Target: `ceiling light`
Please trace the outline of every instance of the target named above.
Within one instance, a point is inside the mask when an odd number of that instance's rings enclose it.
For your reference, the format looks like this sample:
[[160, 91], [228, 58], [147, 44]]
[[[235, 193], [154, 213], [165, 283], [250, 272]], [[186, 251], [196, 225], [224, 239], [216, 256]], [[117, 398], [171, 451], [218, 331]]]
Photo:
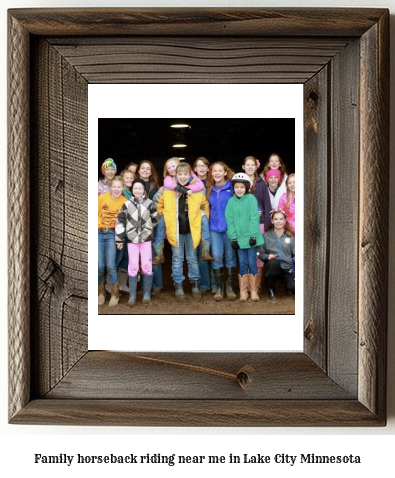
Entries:
[[189, 125], [185, 123], [175, 123], [170, 126], [170, 127], [175, 128], [190, 128], [190, 125]]
[[178, 157], [179, 160], [182, 161], [186, 159], [185, 157]]
[[173, 147], [176, 148], [183, 148], [187, 147], [187, 145], [183, 143], [177, 143], [173, 144]]

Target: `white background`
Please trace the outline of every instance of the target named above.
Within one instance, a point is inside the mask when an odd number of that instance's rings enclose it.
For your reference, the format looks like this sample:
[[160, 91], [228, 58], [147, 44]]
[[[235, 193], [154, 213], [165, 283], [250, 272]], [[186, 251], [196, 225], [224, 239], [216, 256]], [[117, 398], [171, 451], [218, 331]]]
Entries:
[[[170, 110], [175, 118], [198, 118], [215, 117], [220, 110], [222, 118], [295, 118], [295, 164], [298, 181], [298, 205], [303, 205], [303, 85], [273, 85], [211, 84], [177, 85], [173, 84], [129, 85], [94, 85], [88, 85], [89, 125], [89, 163], [96, 170], [98, 154], [98, 118], [129, 118], [132, 111], [135, 118], [167, 117]], [[303, 281], [296, 280], [296, 315], [215, 315], [215, 320], [209, 315], [153, 315], [99, 315], [95, 301], [88, 301], [89, 326], [89, 350], [156, 351], [301, 351], [303, 347]], [[88, 176], [89, 198], [89, 235], [95, 237], [97, 228], [97, 175]], [[97, 242], [92, 241], [89, 251], [89, 297], [95, 297], [97, 293]], [[303, 277], [303, 209], [298, 209], [296, 220], [298, 233], [296, 256], [302, 265], [298, 272], [298, 277]], [[240, 322], [246, 330], [255, 330], [255, 334], [240, 334]], [[280, 95], [282, 100], [280, 105], [277, 100]], [[208, 106], [215, 103], [215, 109]]]
[[[158, 472], [163, 476], [199, 476], [212, 470], [202, 465], [183, 467], [172, 467], [153, 465], [141, 468], [83, 465], [77, 467], [62, 465], [33, 465], [34, 453], [52, 454], [157, 453], [220, 455], [251, 453], [272, 454], [278, 453], [361, 454], [363, 465], [315, 465], [292, 467], [288, 465], [230, 465], [216, 465], [213, 474], [226, 473], [229, 477], [243, 473], [252, 476], [273, 476], [273, 471], [278, 476], [342, 476], [357, 474], [363, 477], [377, 475], [390, 476], [394, 469], [393, 454], [395, 443], [395, 360], [394, 293], [390, 294], [389, 304], [388, 357], [388, 426], [383, 428], [285, 428], [273, 429], [251, 428], [224, 429], [174, 428], [107, 428], [11, 426], [7, 423], [7, 279], [5, 273], [1, 280], [0, 381], [0, 429], [2, 437], [1, 445], [0, 468], [2, 476], [66, 476], [81, 477], [93, 472], [97, 476], [104, 476], [116, 472], [116, 477], [148, 476]], [[5, 0], [1, 6], [0, 78], [1, 104], [0, 138], [2, 181], [0, 192], [1, 204], [5, 205], [7, 200], [5, 186], [7, 174], [12, 174], [12, 158], [7, 158], [6, 107], [6, 49], [7, 39], [6, 8], [26, 7], [95, 6], [204, 6], [277, 7], [281, 6], [304, 7], [386, 7], [395, 13], [395, 0], [377, 2], [373, 0], [345, 1], [318, 0], [301, 2], [288, 0], [279, 2], [251, 1], [164, 1], [160, 2], [128, 1], [29, 1]], [[391, 17], [391, 74], [394, 82], [395, 24]], [[390, 252], [390, 292], [394, 289], [395, 256], [392, 248]], [[5, 271], [7, 266], [6, 247], [6, 235], [2, 234], [4, 252], [0, 256], [0, 270]], [[394, 122], [394, 95], [391, 91], [391, 122]], [[394, 244], [395, 225], [391, 222], [390, 244]], [[390, 217], [394, 217], [394, 193], [391, 194]], [[391, 162], [394, 162], [394, 133], [391, 139]], [[391, 167], [389, 183], [394, 184], [394, 171]]]

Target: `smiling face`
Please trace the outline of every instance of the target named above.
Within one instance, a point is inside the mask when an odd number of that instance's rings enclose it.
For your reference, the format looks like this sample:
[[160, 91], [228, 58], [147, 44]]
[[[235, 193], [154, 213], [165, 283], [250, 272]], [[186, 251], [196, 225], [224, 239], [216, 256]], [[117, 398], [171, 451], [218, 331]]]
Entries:
[[144, 186], [140, 183], [135, 183], [133, 186], [132, 193], [135, 198], [139, 198], [143, 196], [145, 192], [145, 190]]
[[133, 175], [133, 179], [135, 178], [136, 170], [137, 170], [137, 166], [135, 165], [130, 165], [128, 168], [128, 169]]
[[212, 172], [211, 173], [215, 184], [217, 185], [221, 185], [225, 184], [226, 180], [227, 173], [223, 166], [219, 164], [215, 164], [212, 168]]
[[269, 168], [272, 169], [278, 169], [281, 167], [281, 163], [280, 159], [278, 155], [272, 155], [269, 159]]
[[117, 180], [113, 180], [110, 188], [111, 196], [115, 199], [119, 198], [121, 195], [123, 191], [123, 184], [121, 181]]
[[274, 191], [277, 187], [279, 182], [278, 177], [275, 175], [273, 174], [269, 176], [268, 183], [270, 189]]
[[207, 173], [209, 168], [205, 163], [200, 160], [198, 160], [195, 167], [195, 172], [199, 178], [200, 179], [206, 179]]
[[293, 176], [288, 178], [287, 185], [288, 190], [290, 191], [292, 195], [295, 195], [295, 176]]
[[123, 174], [123, 178], [126, 186], [129, 188], [130, 188], [134, 179], [134, 175], [132, 172], [128, 171]]
[[173, 177], [176, 175], [176, 170], [178, 165], [175, 161], [171, 160], [169, 161], [168, 161], [166, 165], [167, 169], [168, 176], [169, 175]]
[[257, 169], [256, 164], [256, 162], [252, 159], [247, 159], [242, 167], [242, 168], [245, 172], [247, 175], [252, 176], [254, 175]]
[[247, 191], [246, 189], [247, 185], [246, 183], [236, 182], [234, 185], [234, 189], [235, 195], [239, 198], [243, 196]]
[[145, 181], [148, 181], [151, 175], [151, 166], [149, 163], [145, 163], [145, 162], [141, 164], [138, 172], [141, 179]]
[[105, 179], [109, 181], [111, 181], [115, 175], [116, 171], [115, 168], [111, 167], [109, 167], [104, 170]]
[[181, 170], [176, 173], [176, 177], [179, 184], [183, 186], [187, 184], [188, 180], [189, 180], [190, 174], [186, 171]]
[[285, 228], [286, 220], [283, 213], [279, 212], [275, 212], [277, 213], [274, 213], [272, 219], [272, 223], [275, 229], [283, 229]]

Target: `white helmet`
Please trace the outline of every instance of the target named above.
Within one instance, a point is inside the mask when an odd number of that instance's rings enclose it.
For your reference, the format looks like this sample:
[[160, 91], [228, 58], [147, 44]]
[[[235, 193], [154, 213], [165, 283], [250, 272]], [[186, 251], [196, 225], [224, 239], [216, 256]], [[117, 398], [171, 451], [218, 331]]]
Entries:
[[249, 177], [246, 173], [237, 173], [232, 177], [231, 182], [233, 183], [237, 182], [244, 183], [248, 183], [250, 186], [252, 183]]

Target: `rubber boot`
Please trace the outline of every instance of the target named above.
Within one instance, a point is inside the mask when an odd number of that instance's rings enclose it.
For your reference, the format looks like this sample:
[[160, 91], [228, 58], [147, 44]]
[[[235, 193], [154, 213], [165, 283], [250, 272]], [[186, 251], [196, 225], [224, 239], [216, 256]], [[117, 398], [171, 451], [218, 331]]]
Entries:
[[105, 287], [105, 277], [99, 285], [98, 283], [98, 305], [103, 305], [105, 302], [105, 294], [106, 296]]
[[162, 242], [154, 246], [155, 256], [152, 260], [152, 264], [154, 265], [159, 264], [163, 264], [165, 261], [164, 255], [163, 253], [164, 243]]
[[137, 280], [137, 276], [129, 276], [129, 299], [127, 304], [128, 306], [132, 307], [136, 304], [136, 300]]
[[174, 283], [175, 291], [175, 299], [177, 302], [184, 301], [185, 299], [185, 297], [183, 289], [183, 283]]
[[200, 289], [199, 288], [199, 280], [198, 280], [194, 279], [196, 280], [191, 280], [192, 291], [192, 295], [193, 299], [198, 300], [199, 300], [202, 298]]
[[264, 268], [262, 267], [258, 267], [258, 277], [259, 275], [258, 282], [258, 294], [262, 292], [262, 283], [263, 275]]
[[202, 238], [201, 243], [201, 247], [202, 251], [201, 258], [202, 261], [212, 261], [214, 260], [212, 256], [210, 254], [210, 243], [205, 241]]
[[214, 269], [214, 273], [216, 284], [217, 290], [215, 295], [214, 296], [214, 300], [218, 301], [222, 301], [223, 299], [223, 278], [224, 268], [222, 267], [218, 269]]
[[276, 297], [275, 294], [274, 282], [274, 278], [275, 277], [271, 276], [265, 279], [266, 288], [267, 287], [268, 289], [269, 299], [273, 299]]
[[151, 293], [153, 278], [153, 274], [149, 275], [144, 275], [143, 294], [143, 296], [142, 303], [146, 304], [150, 303], [151, 297]]
[[227, 270], [226, 289], [227, 300], [234, 300], [236, 299], [236, 295], [233, 289], [234, 278], [236, 277], [236, 268], [233, 267], [229, 268], [228, 266]]
[[239, 301], [244, 302], [246, 302], [247, 301], [249, 296], [248, 289], [248, 276], [246, 273], [244, 276], [238, 275], [239, 281], [240, 297]]
[[109, 303], [109, 307], [115, 306], [118, 304], [119, 300], [119, 279], [117, 279], [117, 281], [113, 284], [111, 286], [111, 298]]
[[257, 273], [255, 276], [251, 274], [248, 274], [250, 293], [251, 301], [256, 302], [260, 300], [258, 293], [258, 284], [259, 276]]
[[118, 270], [119, 283], [120, 283], [119, 287], [120, 291], [127, 292], [129, 292], [129, 288], [127, 283], [128, 277], [128, 272], [126, 269], [120, 268]]

